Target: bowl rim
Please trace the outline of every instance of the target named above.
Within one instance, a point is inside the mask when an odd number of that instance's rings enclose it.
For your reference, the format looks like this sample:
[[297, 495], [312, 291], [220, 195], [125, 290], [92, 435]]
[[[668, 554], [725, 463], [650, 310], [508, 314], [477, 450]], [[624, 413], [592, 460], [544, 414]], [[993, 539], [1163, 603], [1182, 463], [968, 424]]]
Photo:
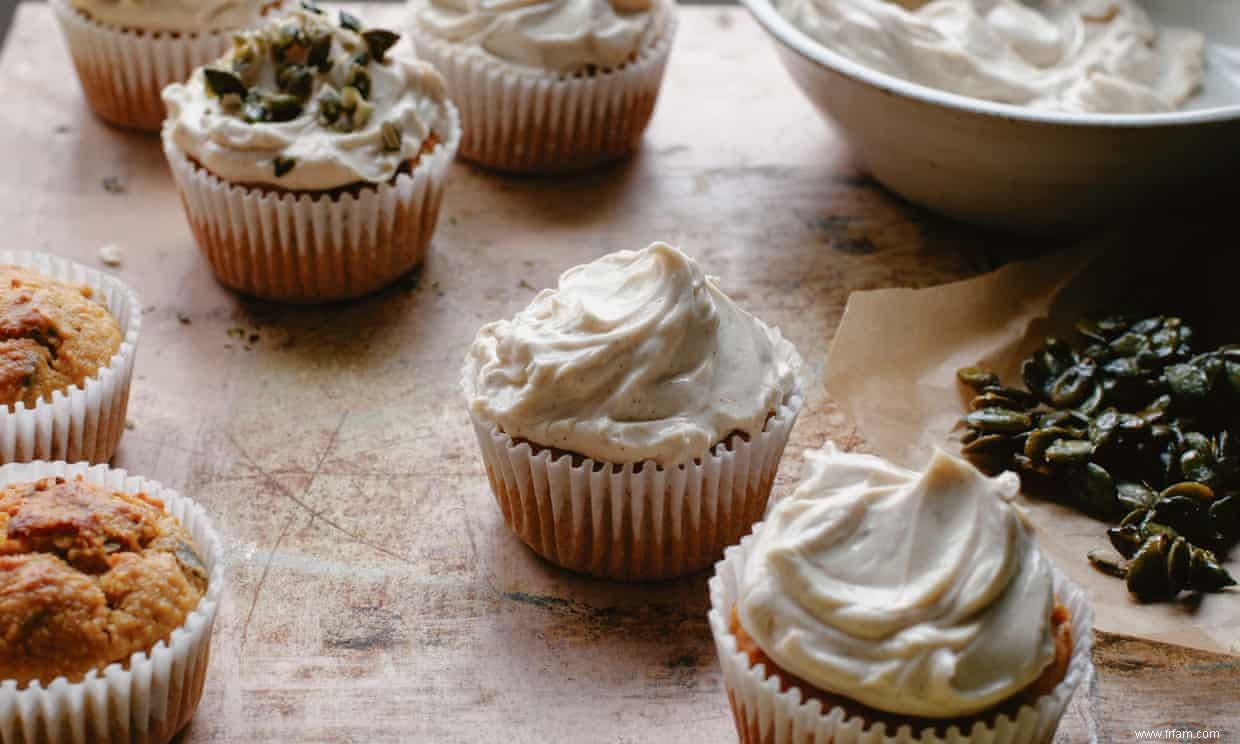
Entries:
[[1105, 114], [1050, 111], [1012, 104], [999, 103], [948, 92], [906, 80], [872, 69], [826, 47], [800, 30], [775, 9], [772, 0], [740, 0], [763, 29], [784, 46], [808, 60], [833, 71], [886, 92], [923, 102], [982, 116], [1037, 124], [1084, 127], [1135, 128], [1228, 122], [1240, 120], [1240, 104], [1203, 109], [1139, 114]]

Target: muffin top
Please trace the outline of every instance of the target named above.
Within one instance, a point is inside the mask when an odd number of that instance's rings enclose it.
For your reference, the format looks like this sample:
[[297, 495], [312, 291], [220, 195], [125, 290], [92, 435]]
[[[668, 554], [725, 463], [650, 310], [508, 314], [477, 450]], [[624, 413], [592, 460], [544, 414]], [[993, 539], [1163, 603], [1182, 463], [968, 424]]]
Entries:
[[125, 29], [159, 32], [194, 33], [239, 29], [251, 26], [258, 22], [267, 7], [276, 4], [273, 0], [69, 0], [72, 6], [100, 23]]
[[400, 37], [389, 30], [364, 28], [359, 19], [341, 10], [337, 22], [307, 3], [307, 8], [234, 37], [234, 47], [217, 62], [195, 71], [188, 82], [166, 86], [162, 94], [169, 113], [164, 132], [190, 158], [224, 180], [239, 184], [271, 186], [289, 190], [329, 190], [361, 183], [386, 183], [435, 144], [439, 135], [449, 130], [450, 118], [442, 79], [430, 65], [389, 51]]
[[36, 679], [45, 684], [62, 675], [74, 682], [114, 662], [125, 662], [133, 653], [148, 650], [171, 634], [195, 608], [207, 589], [207, 571], [184, 527], [154, 497], [111, 491], [79, 479], [47, 478], [31, 483], [12, 484], [0, 490], [0, 679], [15, 679], [20, 686]]
[[707, 454], [710, 448], [734, 432], [757, 433], [798, 384], [799, 354], [778, 332], [738, 307], [693, 260], [671, 245], [656, 243], [641, 251], [620, 251], [562, 273], [557, 289], [545, 289], [516, 317], [482, 326], [466, 359], [462, 385], [472, 414], [497, 425], [510, 436], [615, 464], [651, 460], [663, 465], [679, 464]]
[[991, 708], [1030, 686], [1055, 658], [1052, 571], [1021, 514], [1010, 502], [1020, 487], [1015, 473], [988, 478], [963, 461], [937, 451], [924, 473], [902, 469], [874, 456], [839, 452], [830, 442], [822, 451], [805, 453], [808, 473], [792, 494], [775, 503], [754, 536], [740, 581], [737, 610], [741, 625], [781, 668], [813, 685], [888, 713], [939, 719], [971, 715]]
[[122, 336], [118, 323], [105, 307], [93, 300], [91, 287], [67, 285], [20, 266], [0, 265], [0, 403], [11, 407], [20, 401], [33, 408], [40, 400], [50, 400], [54, 391], [82, 385], [100, 369], [106, 367], [121, 345]]
[[525, 0], [497, 2], [493, 0], [413, 0], [414, 20], [421, 32], [462, 46], [465, 50], [521, 68], [567, 75], [613, 69], [636, 58], [639, 52], [657, 38], [666, 20], [667, 8], [657, 0]]

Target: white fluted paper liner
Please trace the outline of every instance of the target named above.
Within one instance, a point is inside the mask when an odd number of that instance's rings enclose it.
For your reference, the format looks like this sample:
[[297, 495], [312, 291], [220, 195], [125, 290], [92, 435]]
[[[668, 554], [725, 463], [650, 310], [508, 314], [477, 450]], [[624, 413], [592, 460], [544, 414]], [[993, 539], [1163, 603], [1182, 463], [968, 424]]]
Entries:
[[230, 184], [196, 164], [172, 141], [169, 126], [163, 130], [163, 145], [195, 239], [220, 282], [247, 295], [286, 302], [315, 303], [363, 296], [391, 283], [420, 263], [434, 233], [448, 173], [461, 139], [457, 109], [448, 103], [448, 131], [436, 132], [441, 141], [429, 152], [423, 154], [410, 174], [399, 174], [393, 182], [363, 186], [355, 193], [285, 192]]
[[193, 70], [220, 57], [231, 47], [232, 30], [194, 33], [145, 32], [114, 27], [89, 18], [71, 6], [67, 0], [49, 0], [58, 21], [78, 74], [88, 104], [99, 117], [115, 125], [150, 132], [159, 132], [166, 113], [160, 94], [166, 85], [188, 79]]
[[192, 538], [209, 574], [208, 589], [196, 608], [166, 642], [162, 640], [149, 651], [132, 654], [126, 666], [115, 662], [104, 669], [90, 672], [81, 682], [70, 683], [62, 676], [46, 686], [36, 682], [20, 690], [12, 679], [0, 683], [0, 744], [83, 744], [108, 741], [135, 744], [165, 744], [191, 719], [200, 698], [208, 664], [211, 632], [224, 582], [223, 544], [202, 507], [161, 484], [101, 465], [91, 466], [84, 463], [35, 462], [0, 466], [0, 486], [57, 476], [72, 478], [81, 475], [87, 482], [125, 493], [144, 492], [163, 501], [166, 510], [180, 520]]
[[122, 344], [106, 365], [85, 381], [83, 385], [55, 391], [50, 400], [39, 401], [32, 409], [19, 401], [11, 411], [0, 405], [0, 462], [22, 462], [36, 460], [107, 462], [114, 454], [124, 431], [131, 379], [141, 323], [141, 307], [135, 294], [116, 277], [57, 256], [34, 251], [0, 250], [0, 264], [18, 265], [74, 286], [89, 286], [93, 291], [93, 299], [101, 303], [117, 321], [122, 335]]
[[653, 112], [677, 25], [673, 3], [667, 3], [667, 19], [660, 36], [634, 59], [615, 70], [566, 79], [551, 73], [541, 75], [512, 67], [421, 32], [414, 18], [408, 24], [417, 55], [437, 68], [446, 81], [449, 93], [459, 109], [463, 128], [461, 156], [490, 168], [519, 173], [551, 173], [583, 170], [624, 157], [636, 149]]
[[760, 433], [746, 438], [738, 434], [715, 446], [708, 456], [669, 469], [647, 462], [619, 466], [532, 447], [526, 442], [517, 443], [492, 423], [472, 417], [490, 484], [509, 527], [534, 551], [552, 563], [582, 573], [623, 580], [658, 580], [687, 575], [708, 567], [763, 516], [782, 453], [803, 403], [799, 393], [790, 395]]
[[[747, 655], [738, 649], [737, 639], [730, 629], [730, 616], [739, 594], [739, 584], [752, 547], [753, 534], [727, 550], [709, 583], [711, 606], [708, 617], [722, 668], [725, 685], [742, 744], [918, 744], [1043, 744], [1050, 742], [1075, 690], [1092, 675], [1093, 613], [1083, 592], [1055, 568], [1053, 582], [1056, 600], [1070, 611], [1073, 640], [1073, 651], [1065, 678], [1049, 693], [1038, 699], [1036, 704], [1022, 706], [1014, 719], [1004, 713], [989, 723], [976, 722], [970, 730], [962, 732], [954, 725], [941, 735], [930, 729], [916, 735], [908, 725], [891, 732], [881, 723], [866, 727], [865, 721], [838, 708], [824, 709], [820, 700], [804, 701], [797, 686], [780, 693], [780, 681], [776, 675], [768, 675], [764, 665], [752, 666]], [[753, 527], [754, 534], [762, 527], [761, 522]]]

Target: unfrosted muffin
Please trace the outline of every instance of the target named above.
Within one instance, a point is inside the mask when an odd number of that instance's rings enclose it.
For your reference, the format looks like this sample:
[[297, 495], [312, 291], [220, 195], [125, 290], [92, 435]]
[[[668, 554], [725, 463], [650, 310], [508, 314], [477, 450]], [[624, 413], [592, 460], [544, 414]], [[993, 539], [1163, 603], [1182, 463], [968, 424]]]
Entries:
[[229, 48], [231, 33], [254, 26], [280, 10], [282, 0], [50, 0], [75, 64], [87, 102], [101, 119], [126, 128], [157, 132], [164, 117], [160, 92], [164, 86], [186, 79], [194, 68], [217, 57]]
[[460, 110], [463, 128], [461, 155], [482, 165], [512, 172], [549, 173], [581, 170], [626, 156], [636, 148], [654, 110], [676, 26], [675, 4], [669, 0], [535, 0], [519, 3], [497, 3], [486, 0], [410, 0], [410, 28], [419, 55], [442, 72]]
[[509, 524], [539, 555], [567, 568], [602, 576], [627, 579], [657, 579], [683, 575], [709, 566], [762, 515], [786, 440], [800, 408], [799, 354], [778, 331], [737, 306], [694, 260], [670, 245], [656, 242], [644, 250], [616, 252], [564, 272], [556, 289], [543, 290], [515, 317], [481, 327], [465, 362], [462, 385], [492, 487]]
[[122, 336], [118, 322], [104, 307], [93, 299], [93, 290], [87, 286], [75, 286], [55, 280], [23, 267], [0, 265], [0, 402], [11, 409], [19, 401], [32, 408], [41, 401], [50, 400], [53, 392], [79, 386], [108, 364], [121, 345]]
[[307, 3], [307, 8], [235, 38], [231, 51], [197, 71], [183, 84], [168, 85], [163, 94], [169, 112], [161, 137], [195, 238], [221, 282], [249, 295], [292, 302], [320, 302], [364, 295], [389, 284], [421, 261], [436, 224], [446, 176], [461, 135], [456, 110], [447, 97], [442, 78], [432, 67], [392, 48], [400, 37], [387, 29], [369, 27], [346, 11], [335, 18]]
[[785, 742], [778, 732], [796, 730], [811, 744], [862, 741], [881, 741], [906, 728], [906, 741], [1049, 741], [1073, 692], [1089, 667], [1090, 615], [1082, 594], [1059, 575], [1038, 548], [1030, 526], [1010, 502], [1020, 486], [1014, 473], [988, 479], [966, 463], [939, 451], [923, 473], [900, 468], [873, 456], [844, 453], [830, 446], [807, 454], [807, 475], [793, 492], [773, 505], [764, 522], [720, 563], [713, 583], [711, 620], [741, 741]]
[[9, 485], [0, 492], [0, 625], [0, 678], [16, 680], [21, 687], [37, 679], [45, 685], [60, 675], [75, 681], [114, 662], [125, 663], [133, 653], [151, 649], [158, 641], [167, 640], [197, 606], [207, 590], [208, 573], [189, 534], [161, 502], [146, 495], [112, 491], [79, 479], [52, 478]]

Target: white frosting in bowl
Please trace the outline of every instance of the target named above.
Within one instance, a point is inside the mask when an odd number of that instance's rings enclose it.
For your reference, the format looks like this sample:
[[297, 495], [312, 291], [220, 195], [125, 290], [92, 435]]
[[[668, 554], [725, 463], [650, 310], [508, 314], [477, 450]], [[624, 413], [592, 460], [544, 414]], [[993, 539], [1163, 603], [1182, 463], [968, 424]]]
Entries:
[[[388, 52], [382, 61], [372, 59], [362, 66], [370, 86], [354, 109], [365, 108], [368, 114], [354, 118], [346, 113], [327, 123], [323, 111], [327, 97], [343, 95], [358, 64], [354, 58], [368, 48], [360, 35], [317, 14], [299, 10], [254, 32], [238, 35], [238, 46], [210, 67], [227, 71], [246, 70], [242, 76], [252, 91], [282, 92], [277, 76], [284, 63], [274, 61], [273, 39], [290, 27], [308, 34], [330, 34], [331, 50], [323, 71], [313, 70], [313, 78], [298, 115], [283, 121], [251, 119], [235, 101], [229, 102], [208, 87], [203, 69], [196, 70], [188, 82], [168, 86], [162, 94], [168, 110], [165, 134], [194, 161], [225, 181], [241, 184], [257, 184], [291, 190], [328, 190], [360, 183], [389, 182], [406, 162], [417, 160], [432, 133], [445, 140], [450, 120], [442, 78], [429, 64]], [[246, 55], [255, 57], [251, 64], [242, 64]]]
[[510, 436], [616, 464], [651, 460], [667, 466], [701, 457], [733, 432], [757, 433], [798, 385], [799, 355], [779, 333], [737, 306], [693, 260], [672, 246], [656, 242], [644, 250], [613, 253], [562, 273], [557, 288], [544, 290], [516, 317], [482, 326], [463, 366], [463, 389], [471, 412], [497, 424]]
[[889, 713], [940, 719], [980, 713], [1031, 685], [1054, 659], [1052, 571], [1021, 514], [1009, 502], [1020, 486], [1012, 472], [990, 479], [963, 461], [938, 451], [923, 473], [905, 470], [874, 456], [845, 453], [828, 444], [823, 450], [806, 452], [807, 475], [792, 493], [774, 504], [755, 535], [739, 588], [737, 607], [740, 622], [761, 649], [783, 669], [821, 688]]
[[459, 45], [463, 50], [491, 57], [518, 67], [569, 75], [593, 68], [612, 69], [635, 59], [640, 50], [654, 42], [663, 25], [666, 11], [661, 0], [413, 0], [414, 23], [422, 33]]
[[1187, 29], [1157, 27], [1135, 0], [936, 0], [911, 10], [889, 0], [773, 0], [776, 9], [794, 25], [824, 46], [872, 69], [930, 87], [976, 98], [1043, 109], [1095, 113], [1153, 113], [1173, 110], [1183, 105], [1203, 84], [1206, 43], [1203, 34]]
[[273, 4], [272, 0], [69, 0], [72, 6], [98, 22], [115, 27], [133, 30], [187, 33], [194, 33], [240, 29], [252, 26], [260, 20], [266, 7]]

